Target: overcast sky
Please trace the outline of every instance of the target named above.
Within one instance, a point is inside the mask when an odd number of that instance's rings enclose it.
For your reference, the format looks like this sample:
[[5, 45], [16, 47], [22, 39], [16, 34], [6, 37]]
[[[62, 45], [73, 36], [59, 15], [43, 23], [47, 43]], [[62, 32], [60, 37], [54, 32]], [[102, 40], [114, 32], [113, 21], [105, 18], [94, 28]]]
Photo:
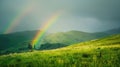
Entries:
[[[17, 17], [22, 16], [21, 17], [18, 22], [15, 23], [19, 23], [18, 25], [14, 26], [14, 27], [10, 33], [13, 32], [19, 31], [34, 30], [38, 30], [44, 23], [49, 17], [58, 11], [62, 11], [62, 13], [60, 17], [58, 19], [48, 30], [50, 32], [56, 32], [73, 30], [77, 30], [87, 32], [96, 32], [103, 31], [111, 29], [120, 27], [120, 0], [0, 0], [0, 33], [4, 33], [5, 31], [13, 20], [15, 20]], [[26, 11], [26, 14], [21, 16], [21, 14], [24, 14], [24, 10], [28, 9], [29, 8], [31, 9], [28, 11]]]

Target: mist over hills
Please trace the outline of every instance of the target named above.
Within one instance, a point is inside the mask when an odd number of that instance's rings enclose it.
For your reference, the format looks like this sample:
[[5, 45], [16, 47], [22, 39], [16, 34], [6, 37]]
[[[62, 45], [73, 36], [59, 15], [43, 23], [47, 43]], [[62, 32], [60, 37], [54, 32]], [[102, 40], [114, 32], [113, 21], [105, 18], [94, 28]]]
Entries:
[[111, 34], [116, 34], [120, 33], [120, 27], [118, 28], [113, 29], [106, 31], [104, 31], [104, 33]]
[[[41, 50], [48, 49], [53, 49], [67, 46], [73, 44], [82, 42], [91, 40], [100, 38], [114, 34], [119, 34], [120, 32], [119, 33], [120, 28], [116, 29], [113, 29], [108, 31], [95, 33], [90, 33], [78, 31], [72, 30], [73, 31], [63, 32], [53, 33], [49, 34], [47, 33], [40, 43], [41, 44], [38, 44], [35, 46], [36, 48]], [[1, 34], [0, 37], [0, 53], [2, 54], [6, 54], [12, 52], [18, 52], [27, 51], [28, 49], [28, 43], [30, 43], [32, 39], [33, 39], [37, 32], [37, 30], [33, 30], [35, 31], [27, 31], [19, 32], [8, 34]]]

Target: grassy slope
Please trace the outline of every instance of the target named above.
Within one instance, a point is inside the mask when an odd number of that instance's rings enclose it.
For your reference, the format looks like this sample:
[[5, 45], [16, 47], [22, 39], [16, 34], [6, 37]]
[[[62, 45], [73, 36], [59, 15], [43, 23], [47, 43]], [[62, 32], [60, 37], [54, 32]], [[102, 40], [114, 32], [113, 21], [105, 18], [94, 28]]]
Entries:
[[77, 43], [89, 40], [95, 39], [106, 36], [109, 34], [101, 33], [90, 33], [78, 31], [73, 30], [73, 31], [64, 32], [60, 32], [48, 35], [45, 39], [48, 41], [46, 42], [55, 43], [63, 43], [70, 44]]
[[31, 38], [32, 40], [35, 35], [37, 31], [25, 31], [23, 32], [19, 32], [8, 34], [1, 34], [0, 37], [0, 54], [6, 54], [12, 52], [17, 52], [26, 50], [27, 48], [28, 43], [31, 41]]
[[19, 32], [8, 34], [1, 34], [0, 37], [0, 50], [4, 49], [4, 50], [9, 48], [12, 47], [16, 47], [21, 45], [18, 45], [22, 43], [23, 44], [25, 42], [31, 41], [31, 38], [32, 40], [35, 35], [37, 31], [22, 31], [24, 32]]
[[[40, 49], [45, 49], [43, 48], [47, 49], [47, 48], [50, 49], [62, 47], [76, 43], [77, 43], [90, 40], [102, 37], [109, 35], [116, 34], [120, 33], [120, 31], [119, 33], [120, 28], [115, 28], [117, 29], [113, 29], [108, 31], [103, 32], [99, 33], [101, 32], [95, 33], [89, 33], [77, 31], [72, 30], [74, 31], [65, 32], [57, 33], [56, 33], [48, 35], [44, 38], [43, 37], [43, 41], [41, 42], [40, 43], [41, 45], [42, 42], [43, 47], [44, 48], [41, 47]], [[13, 33], [4, 35], [0, 34], [0, 54], [5, 54], [13, 52], [21, 52], [27, 50], [27, 46], [28, 44], [33, 38], [37, 32], [37, 30], [33, 30], [35, 31], [26, 31]], [[50, 45], [50, 48], [43, 46], [47, 44], [48, 44], [49, 47]], [[35, 47], [39, 48], [40, 45], [38, 45]], [[61, 44], [60, 46], [58, 45]]]
[[120, 67], [120, 39], [120, 35], [112, 35], [114, 36], [107, 37], [102, 39], [94, 40], [87, 42], [77, 44], [62, 48], [58, 49], [50, 50], [38, 51], [23, 53], [18, 53], [20, 54], [16, 53], [7, 55], [4, 55], [0, 56], [0, 63], [1, 67]]
[[[43, 44], [40, 45], [40, 49], [55, 49], [56, 47], [54, 46], [57, 46], [57, 48], [63, 47], [77, 43], [78, 43], [91, 40], [94, 39], [95, 39], [99, 38], [104, 37], [109, 35], [102, 33], [89, 33], [78, 31], [73, 30], [73, 31], [64, 32], [60, 32], [52, 34], [50, 34], [44, 38], [43, 39]], [[48, 46], [50, 47], [47, 47]]]
[[[77, 43], [85, 41], [94, 39], [99, 38], [104, 36], [106, 34], [102, 34], [102, 36], [100, 32], [100, 34], [98, 33], [92, 34], [94, 33], [89, 33], [78, 31], [70, 31], [68, 32], [55, 33], [51, 34], [48, 35], [47, 33], [43, 39], [43, 40], [44, 41], [40, 42], [40, 44], [35, 46], [37, 47], [38, 49], [41, 43], [42, 43], [42, 47], [40, 47], [40, 49], [51, 49], [58, 48], [73, 44], [73, 43]], [[32, 40], [35, 35], [37, 31], [26, 31], [22, 32], [18, 32], [4, 35], [0, 35], [0, 54], [5, 54], [17, 52], [23, 52], [27, 50], [28, 50], [28, 46], [27, 48], [29, 42]], [[45, 45], [47, 44], [48, 46]]]

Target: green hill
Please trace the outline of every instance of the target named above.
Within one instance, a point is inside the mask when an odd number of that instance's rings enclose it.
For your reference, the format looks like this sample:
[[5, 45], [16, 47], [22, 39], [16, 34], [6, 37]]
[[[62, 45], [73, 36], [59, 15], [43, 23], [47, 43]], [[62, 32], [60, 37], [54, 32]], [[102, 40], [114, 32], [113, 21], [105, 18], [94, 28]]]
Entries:
[[22, 32], [18, 32], [9, 34], [1, 34], [0, 37], [0, 50], [4, 49], [8, 49], [8, 48], [16, 46], [21, 43], [29, 41], [34, 37], [37, 31], [26, 31]]
[[48, 35], [45, 39], [48, 43], [62, 43], [67, 45], [70, 44], [81, 42], [88, 40], [90, 40], [96, 38], [95, 35], [94, 35], [91, 33], [82, 32], [78, 31], [71, 31], [67, 32], [61, 32], [53, 34]]
[[110, 34], [116, 34], [120, 33], [120, 27], [118, 28], [113, 29], [106, 31], [104, 31], [104, 33], [112, 35]]
[[[49, 34], [46, 34], [40, 43], [41, 44], [37, 44], [36, 47], [36, 48], [41, 50], [48, 49], [53, 49], [67, 46], [73, 44], [81, 42], [90, 40], [95, 39], [106, 36], [108, 34], [100, 33], [89, 33], [78, 31], [70, 31], [66, 32], [61, 32]], [[13, 52], [11, 53], [17, 52], [21, 52], [28, 51], [28, 43], [30, 43], [30, 42], [34, 37], [36, 35], [37, 31], [26, 31], [22, 32], [18, 32], [9, 34], [1, 34], [0, 37], [0, 54], [7, 54]]]
[[4, 55], [0, 56], [0, 63], [1, 67], [120, 67], [120, 38], [120, 34], [118, 35], [114, 35], [104, 38], [93, 40], [86, 42], [75, 44], [67, 47], [51, 50], [36, 51], [32, 52], [18, 53], [11, 54], [7, 55]]
[[[107, 34], [101, 33], [89, 33], [78, 31], [70, 31], [66, 32], [60, 32], [52, 34], [47, 35], [43, 40], [41, 43], [43, 44], [39, 45], [40, 47], [40, 49], [46, 49], [57, 48], [53, 46], [57, 45], [59, 48], [59, 45], [62, 45], [60, 47], [62, 47], [70, 45], [77, 43], [78, 43], [91, 40], [94, 39], [100, 38], [106, 36], [107, 36]], [[46, 47], [46, 45], [48, 46], [50, 47]]]
[[[35, 46], [37, 50], [38, 49], [43, 50], [49, 49], [53, 49], [63, 47], [74, 44], [82, 42], [91, 40], [101, 38], [106, 36], [115, 34], [119, 34], [120, 32], [119, 33], [120, 28], [116, 28], [118, 29], [114, 29], [102, 32], [94, 33], [90, 33], [78, 31], [72, 30], [74, 31], [63, 32], [53, 33], [49, 34], [51, 33], [46, 33], [44, 37], [40, 43]], [[28, 43], [30, 43], [32, 39], [33, 39], [37, 32], [37, 30], [33, 30], [35, 31], [27, 31], [19, 32], [8, 34], [1, 34], [0, 37], [0, 54], [5, 54], [17, 52], [21, 52], [28, 51]]]
[[19, 32], [8, 34], [1, 34], [0, 37], [0, 54], [6, 54], [12, 52], [14, 52], [23, 51], [27, 49], [27, 44], [32, 40], [35, 35], [37, 31], [25, 31], [23, 32]]

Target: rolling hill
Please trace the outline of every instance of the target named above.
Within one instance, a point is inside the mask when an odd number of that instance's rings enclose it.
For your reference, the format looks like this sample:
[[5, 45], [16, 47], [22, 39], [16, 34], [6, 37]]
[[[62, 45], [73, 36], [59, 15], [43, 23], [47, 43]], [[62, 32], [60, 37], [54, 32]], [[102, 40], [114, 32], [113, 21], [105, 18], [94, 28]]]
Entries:
[[[81, 42], [88, 41], [93, 39], [97, 39], [102, 37], [107, 36], [107, 34], [101, 33], [89, 33], [78, 31], [73, 31], [75, 30], [71, 31], [65, 32], [60, 32], [52, 34], [47, 35], [43, 40], [43, 42], [40, 46], [40, 49], [49, 49], [53, 48], [52, 49], [57, 47], [54, 47], [56, 44], [58, 47], [56, 48], [58, 48], [60, 47], [58, 46], [62, 47], [70, 45]], [[46, 45], [48, 46], [50, 47], [46, 47]]]
[[113, 29], [106, 31], [104, 31], [104, 33], [112, 35], [110, 34], [116, 34], [120, 33], [120, 27], [118, 28]]
[[32, 52], [18, 53], [11, 54], [7, 55], [4, 55], [0, 56], [0, 65], [3, 67], [21, 67], [120, 67], [120, 38], [120, 34], [116, 35], [114, 35], [107, 37], [99, 39], [89, 41], [76, 44], [70, 45], [70, 46], [57, 49], [51, 50], [36, 51]]
[[[46, 34], [45, 36], [40, 43], [41, 44], [38, 44], [35, 46], [36, 48], [41, 50], [48, 49], [53, 49], [67, 46], [73, 44], [81, 42], [90, 40], [95, 39], [102, 37], [103, 37], [107, 34], [99, 33], [89, 33], [78, 31], [70, 31], [66, 32], [61, 32], [49, 34]], [[37, 32], [38, 31], [25, 31], [23, 32], [19, 32], [8, 34], [4, 34], [0, 35], [0, 54], [7, 54], [13, 52], [19, 52], [28, 51], [28, 42], [29, 44], [34, 37]]]
[[5, 49], [16, 46], [21, 43], [25, 42], [26, 40], [26, 42], [31, 40], [35, 35], [37, 31], [26, 31], [24, 32], [19, 32], [8, 34], [1, 34], [0, 37], [0, 50]]
[[[118, 29], [114, 29], [107, 31], [95, 33], [90, 33], [78, 31], [73, 30], [73, 31], [64, 32], [52, 33], [51, 34], [49, 33], [50, 34], [47, 33], [39, 44], [36, 45], [36, 49], [44, 50], [47, 49], [53, 49], [63, 47], [77, 43], [91, 40], [101, 38], [106, 36], [115, 34], [119, 34], [120, 32], [119, 33], [120, 28], [116, 28]], [[35, 31], [27, 31], [19, 32], [8, 34], [0, 34], [0, 54], [7, 54], [13, 52], [11, 53], [17, 52], [21, 52], [28, 51], [28, 43], [30, 43], [32, 39], [33, 39], [37, 32], [37, 30], [33, 30]]]

